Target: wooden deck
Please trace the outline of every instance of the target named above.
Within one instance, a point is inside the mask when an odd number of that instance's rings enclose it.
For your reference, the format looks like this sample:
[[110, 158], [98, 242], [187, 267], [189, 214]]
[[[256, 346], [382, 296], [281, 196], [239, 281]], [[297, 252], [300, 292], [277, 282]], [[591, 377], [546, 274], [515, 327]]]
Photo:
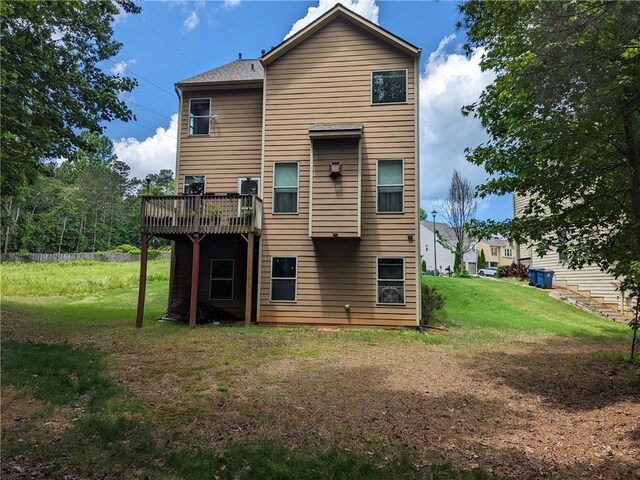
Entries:
[[260, 234], [262, 227], [263, 206], [262, 201], [257, 195], [177, 195], [143, 196], [141, 208], [141, 233], [151, 235], [166, 236], [185, 234], [241, 234], [251, 233]]

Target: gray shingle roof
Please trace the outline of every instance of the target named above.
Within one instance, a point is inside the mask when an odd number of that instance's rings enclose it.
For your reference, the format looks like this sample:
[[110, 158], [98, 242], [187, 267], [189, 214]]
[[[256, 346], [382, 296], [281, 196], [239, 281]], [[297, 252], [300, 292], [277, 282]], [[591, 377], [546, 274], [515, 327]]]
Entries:
[[263, 80], [264, 76], [263, 68], [259, 60], [255, 59], [239, 59], [217, 68], [213, 69], [178, 82], [177, 85], [186, 85], [190, 84], [240, 82]]

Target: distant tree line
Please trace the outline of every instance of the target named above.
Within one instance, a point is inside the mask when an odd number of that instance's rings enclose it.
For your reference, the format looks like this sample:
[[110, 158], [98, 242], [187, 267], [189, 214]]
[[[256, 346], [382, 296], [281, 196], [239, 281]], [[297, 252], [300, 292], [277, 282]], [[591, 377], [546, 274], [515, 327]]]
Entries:
[[[3, 226], [0, 236], [3, 252], [21, 252], [56, 253], [106, 251], [123, 244], [138, 245], [140, 237], [139, 228], [141, 194], [170, 194], [174, 192], [173, 171], [165, 169], [156, 174], [147, 175], [144, 179], [130, 178], [130, 167], [117, 159], [110, 139], [84, 131], [82, 141], [90, 145], [89, 150], [77, 150], [71, 158], [59, 164], [53, 163], [44, 164], [45, 174], [37, 176], [31, 185], [22, 185], [10, 196], [3, 196], [1, 202], [1, 221]], [[154, 239], [154, 246], [159, 246], [164, 242], [160, 239]]]

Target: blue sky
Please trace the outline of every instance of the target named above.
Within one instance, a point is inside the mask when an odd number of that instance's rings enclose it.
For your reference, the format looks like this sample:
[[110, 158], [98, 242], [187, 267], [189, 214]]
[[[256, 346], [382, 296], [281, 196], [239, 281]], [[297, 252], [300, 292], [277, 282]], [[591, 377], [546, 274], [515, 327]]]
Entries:
[[[114, 141], [119, 157], [131, 165], [134, 175], [140, 176], [165, 168], [174, 169], [176, 129], [171, 120], [178, 108], [173, 86], [175, 82], [235, 60], [241, 51], [243, 58], [258, 58], [261, 50], [279, 44], [299, 20], [310, 21], [336, 2], [332, 0], [273, 2], [228, 0], [224, 1], [144, 1], [141, 14], [122, 16], [114, 26], [115, 38], [124, 44], [117, 57], [103, 65], [105, 69], [136, 78], [140, 84], [132, 93], [124, 96], [137, 118], [135, 123], [112, 122], [105, 132]], [[445, 194], [454, 168], [459, 170], [476, 185], [487, 177], [483, 170], [464, 161], [464, 148], [475, 146], [486, 138], [477, 121], [462, 117], [459, 112], [462, 105], [475, 101], [482, 88], [494, 78], [491, 72], [481, 72], [478, 66], [479, 54], [466, 58], [459, 48], [464, 41], [464, 32], [456, 31], [455, 23], [458, 18], [457, 2], [411, 2], [364, 0], [345, 0], [341, 2], [422, 49], [421, 68], [421, 205], [430, 211], [439, 198]], [[479, 218], [505, 219], [512, 216], [512, 202], [510, 197], [481, 200], [478, 213]]]

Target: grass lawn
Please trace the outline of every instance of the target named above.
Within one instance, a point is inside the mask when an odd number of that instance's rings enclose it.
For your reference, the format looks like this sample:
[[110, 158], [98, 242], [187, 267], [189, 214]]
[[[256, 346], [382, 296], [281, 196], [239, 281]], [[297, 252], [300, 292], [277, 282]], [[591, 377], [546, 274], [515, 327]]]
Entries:
[[482, 279], [425, 278], [447, 297], [440, 321], [447, 328], [422, 335], [410, 330], [327, 330], [323, 329], [201, 326], [194, 328], [153, 320], [165, 310], [168, 281], [168, 261], [150, 261], [144, 329], [135, 330], [137, 263], [2, 264], [2, 476], [8, 478], [93, 478], [346, 479], [629, 478], [638, 466], [640, 367], [624, 360], [631, 334], [627, 326], [608, 322], [547, 297], [547, 293], [512, 283]]

